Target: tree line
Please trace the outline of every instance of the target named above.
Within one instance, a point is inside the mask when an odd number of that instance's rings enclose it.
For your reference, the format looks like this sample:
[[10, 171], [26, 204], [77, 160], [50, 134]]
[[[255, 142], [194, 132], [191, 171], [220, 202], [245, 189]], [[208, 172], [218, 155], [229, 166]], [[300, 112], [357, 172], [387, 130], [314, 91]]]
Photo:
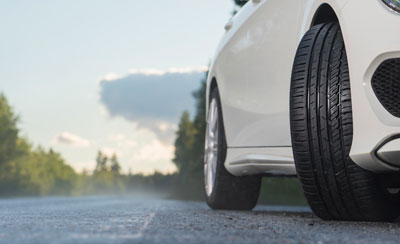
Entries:
[[0, 195], [40, 195], [71, 194], [78, 176], [70, 166], [66, 164], [60, 154], [52, 150], [46, 150], [41, 147], [33, 147], [26, 138], [20, 136], [20, 132], [17, 126], [18, 118], [10, 106], [4, 94], [0, 94]]
[[[99, 151], [96, 157], [96, 165], [91, 173], [86, 172], [78, 173], [66, 163], [60, 154], [51, 149], [47, 150], [41, 147], [35, 147], [25, 138], [20, 135], [20, 131], [17, 126], [19, 120], [4, 95], [0, 93], [0, 196], [31, 196], [66, 195], [120, 194], [151, 193], [162, 194], [167, 197], [177, 199], [204, 200], [203, 174], [205, 130], [206, 126], [205, 101], [206, 80], [207, 74], [205, 74], [198, 90], [193, 92], [196, 107], [194, 115], [190, 115], [188, 111], [183, 111], [176, 134], [175, 147], [175, 155], [173, 161], [178, 169], [176, 173], [164, 175], [158, 171], [151, 175], [133, 174], [122, 174], [118, 158], [115, 154], [110, 157]], [[297, 179], [273, 179], [266, 178], [263, 183], [260, 201], [264, 203], [289, 204], [303, 204], [304, 200]]]
[[104, 194], [121, 194], [146, 191], [163, 192], [171, 191], [172, 187], [176, 184], [176, 174], [166, 175], [157, 172], [150, 176], [126, 174], [121, 174], [121, 167], [116, 154], [109, 157], [99, 151], [96, 158], [96, 166], [91, 173], [85, 172], [81, 173], [77, 173], [72, 167], [67, 164], [60, 154], [51, 149], [47, 150], [40, 146], [35, 147], [25, 138], [20, 135], [20, 131], [17, 125], [19, 120], [15, 113], [9, 104], [4, 94], [0, 94], [0, 196], [37, 196], [60, 195], [81, 195]]

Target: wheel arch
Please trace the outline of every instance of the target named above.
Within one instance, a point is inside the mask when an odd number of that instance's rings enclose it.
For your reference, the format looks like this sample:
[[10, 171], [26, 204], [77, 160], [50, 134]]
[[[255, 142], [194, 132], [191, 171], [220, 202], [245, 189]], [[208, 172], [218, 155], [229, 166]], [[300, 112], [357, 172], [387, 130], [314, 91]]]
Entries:
[[208, 105], [210, 101], [210, 97], [212, 92], [215, 88], [218, 88], [217, 80], [215, 76], [210, 75], [208, 79], [206, 90], [206, 114], [208, 114]]
[[218, 88], [217, 81], [217, 80], [214, 76], [211, 80], [209, 88], [209, 93], [210, 93], [216, 88]]
[[328, 3], [324, 3], [320, 5], [314, 14], [314, 15], [312, 19], [310, 28], [316, 25], [323, 23], [327, 23], [335, 21], [338, 21], [339, 20], [337, 15], [334, 9]]
[[346, 4], [349, 0], [306, 0], [303, 11], [305, 12], [302, 18], [302, 22], [301, 33], [299, 37], [299, 43], [307, 31], [314, 26], [322, 23], [326, 23], [334, 21], [337, 21], [343, 32], [343, 25], [346, 23], [343, 23], [342, 9], [344, 8]]

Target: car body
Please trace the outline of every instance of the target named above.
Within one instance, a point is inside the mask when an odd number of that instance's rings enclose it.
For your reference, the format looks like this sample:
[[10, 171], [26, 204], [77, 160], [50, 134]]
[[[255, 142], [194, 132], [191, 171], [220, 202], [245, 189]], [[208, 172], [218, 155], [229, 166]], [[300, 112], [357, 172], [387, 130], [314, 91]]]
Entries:
[[[306, 32], [315, 22], [324, 7], [333, 10], [339, 21], [347, 48], [351, 80], [354, 132], [350, 155], [354, 162], [365, 169], [376, 171], [400, 170], [400, 161], [388, 164], [378, 159], [375, 154], [375, 150], [386, 139], [400, 134], [400, 119], [390, 114], [380, 103], [374, 93], [371, 84], [371, 79], [374, 72], [384, 60], [400, 57], [400, 32], [394, 31], [395, 26], [400, 26], [400, 15], [389, 9], [379, 0], [358, 1], [352, 0], [262, 0], [260, 1], [249, 1], [227, 25], [227, 30], [218, 48], [209, 72], [207, 91], [214, 85], [218, 86], [221, 98], [228, 149], [225, 165], [229, 172], [238, 176], [261, 173], [282, 174], [296, 174], [291, 145], [289, 114], [289, 97], [290, 79], [294, 57], [300, 41]], [[400, 139], [389, 144], [384, 150], [396, 152], [400, 149]]]
[[204, 164], [206, 199], [210, 208], [246, 210], [252, 209], [257, 202], [262, 176], [297, 176], [300, 180], [306, 199], [316, 215], [327, 220], [390, 221], [400, 215], [400, 82], [400, 33], [396, 29], [400, 24], [400, 0], [252, 0], [247, 2], [225, 27], [226, 32], [220, 43], [210, 68], [207, 83], [207, 123]]

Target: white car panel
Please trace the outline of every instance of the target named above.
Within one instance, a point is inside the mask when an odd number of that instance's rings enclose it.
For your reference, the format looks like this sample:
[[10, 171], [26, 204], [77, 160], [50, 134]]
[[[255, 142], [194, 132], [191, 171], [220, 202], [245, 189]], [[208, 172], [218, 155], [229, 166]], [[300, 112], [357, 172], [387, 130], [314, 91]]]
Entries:
[[[244, 101], [248, 96], [246, 92], [248, 84], [248, 73], [246, 67], [246, 62], [251, 58], [246, 49], [249, 40], [246, 37], [246, 29], [241, 27], [246, 21], [246, 16], [250, 16], [257, 9], [258, 5], [256, 4], [247, 4], [237, 16], [231, 20], [232, 27], [229, 29], [221, 42], [217, 52], [218, 54], [218, 58], [213, 65], [215, 74], [212, 75], [218, 77], [218, 84], [223, 110], [224, 119], [228, 121], [235, 121], [235, 123], [227, 123], [225, 126], [228, 145], [229, 147], [242, 146], [242, 145], [236, 141], [245, 135], [245, 129], [248, 119], [245, 115], [247, 108]], [[230, 72], [219, 72], [219, 70], [230, 70]]]
[[296, 171], [294, 163], [292, 150], [291, 147], [266, 147], [262, 148], [228, 148], [226, 162], [225, 166], [230, 173], [234, 175], [248, 175], [261, 173], [285, 175], [295, 175]]
[[246, 112], [244, 115], [249, 120], [245, 126], [243, 135], [240, 139], [240, 146], [254, 147], [265, 146], [291, 146], [290, 123], [288, 115], [289, 107], [289, 93], [291, 72], [295, 55], [299, 41], [301, 22], [301, 15], [302, 1], [284, 0], [264, 0], [260, 5], [258, 10], [250, 16], [243, 27], [246, 31], [244, 38], [248, 40], [245, 50], [251, 58], [246, 61], [246, 73], [248, 73], [248, 86], [246, 92], [248, 94], [243, 102], [246, 108]]
[[[311, 26], [315, 13], [322, 4], [329, 4], [337, 15], [344, 37], [348, 58], [352, 96], [354, 136], [350, 156], [361, 167], [375, 171], [399, 170], [378, 160], [374, 151], [384, 139], [400, 133], [400, 119], [393, 116], [382, 107], [371, 88], [371, 77], [381, 62], [389, 58], [400, 58], [400, 32], [396, 31], [400, 23], [400, 15], [392, 11], [378, 0], [359, 1], [355, 0], [262, 0], [257, 5], [250, 0], [232, 20], [232, 28], [226, 32], [217, 50], [216, 57], [211, 65], [207, 87], [207, 99], [212, 81], [216, 80], [221, 97], [228, 151], [225, 166], [233, 175], [244, 175], [280, 171], [295, 174], [291, 149], [289, 119], [289, 93], [291, 69], [298, 44], [305, 33]], [[386, 151], [396, 151], [400, 143], [396, 141], [385, 146]]]
[[372, 75], [381, 62], [390, 58], [400, 58], [400, 32], [397, 30], [400, 25], [400, 15], [390, 10], [379, 1], [363, 1], [363, 11], [359, 11], [360, 8], [356, 1], [349, 1], [343, 9], [341, 16], [342, 32], [343, 30], [349, 64], [353, 111], [353, 141], [350, 156], [360, 166], [373, 171], [384, 171], [394, 169], [387, 165], [376, 160], [373, 151], [381, 141], [390, 136], [400, 133], [400, 119], [389, 114], [379, 102], [372, 89], [371, 82]]

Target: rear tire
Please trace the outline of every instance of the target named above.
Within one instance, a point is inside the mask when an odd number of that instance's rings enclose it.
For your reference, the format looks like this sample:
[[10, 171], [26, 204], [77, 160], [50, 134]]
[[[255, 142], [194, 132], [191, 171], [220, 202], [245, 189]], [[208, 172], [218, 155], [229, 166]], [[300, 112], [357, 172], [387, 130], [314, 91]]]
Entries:
[[307, 200], [315, 214], [321, 218], [327, 220], [389, 221], [394, 220], [399, 214], [399, 194], [393, 195], [381, 184], [378, 176], [356, 165], [349, 157], [353, 133], [351, 96], [350, 89], [350, 80], [346, 52], [342, 35], [338, 23], [328, 23], [312, 27], [305, 35], [300, 44], [295, 58], [291, 82], [290, 107], [292, 144], [297, 172]]
[[[224, 164], [225, 163], [227, 148], [220, 99], [218, 91], [216, 87], [211, 93], [210, 98], [208, 122], [206, 135], [205, 166], [204, 171], [205, 175], [206, 195], [207, 204], [213, 209], [234, 210], [252, 210], [256, 205], [258, 200], [261, 184], [261, 176], [252, 176], [240, 177], [234, 176], [227, 171]], [[207, 183], [208, 180], [212, 180], [212, 177], [207, 176], [210, 165], [206, 165], [212, 160], [212, 156], [208, 155], [214, 146], [217, 148], [215, 171], [215, 175], [213, 183]], [[216, 124], [216, 130], [217, 138], [215, 143], [210, 146], [207, 145], [212, 138], [208, 133], [212, 129], [211, 122], [211, 114], [216, 108], [215, 115], [217, 119]]]

